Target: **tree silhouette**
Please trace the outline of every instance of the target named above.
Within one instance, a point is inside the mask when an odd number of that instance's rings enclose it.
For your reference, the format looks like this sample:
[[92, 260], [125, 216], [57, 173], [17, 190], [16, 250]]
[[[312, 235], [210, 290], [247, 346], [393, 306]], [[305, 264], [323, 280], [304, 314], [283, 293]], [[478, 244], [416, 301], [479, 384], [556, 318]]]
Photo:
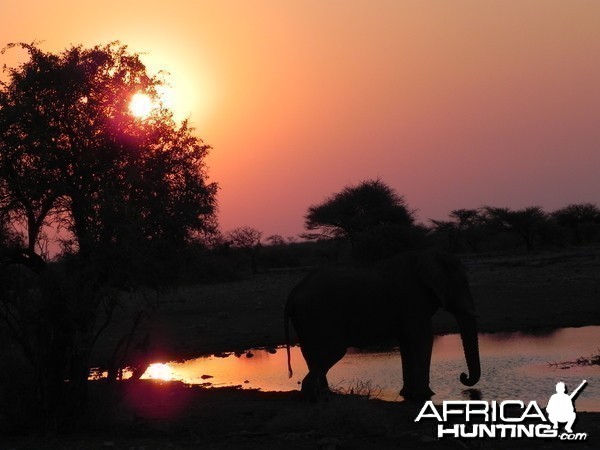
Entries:
[[414, 211], [410, 210], [404, 198], [380, 179], [364, 181], [354, 186], [347, 186], [341, 191], [324, 200], [321, 204], [310, 206], [305, 217], [305, 228], [313, 233], [302, 235], [308, 239], [331, 238], [350, 241], [354, 258], [362, 260], [375, 260], [418, 245], [424, 232], [414, 225]]
[[576, 245], [581, 245], [584, 241], [584, 228], [596, 228], [600, 222], [600, 209], [595, 205], [591, 203], [582, 203], [580, 204], [571, 204], [563, 208], [557, 210], [551, 213], [551, 217], [555, 220], [557, 224], [569, 228], [571, 231]]
[[433, 225], [433, 229], [437, 232], [446, 234], [448, 239], [448, 245], [451, 251], [457, 251], [459, 243], [462, 239], [474, 251], [479, 251], [479, 245], [485, 234], [485, 230], [487, 223], [485, 213], [480, 207], [476, 209], [459, 209], [449, 212], [450, 221], [445, 221], [430, 219]]
[[[60, 418], [77, 414], [84, 398], [91, 352], [101, 332], [106, 328], [120, 299], [118, 286], [150, 283], [155, 286], [166, 278], [174, 254], [196, 232], [210, 233], [216, 228], [215, 211], [217, 185], [208, 182], [204, 163], [209, 147], [196, 137], [187, 121], [177, 125], [170, 111], [161, 104], [156, 90], [165, 80], [148, 75], [137, 54], [129, 53], [126, 47], [116, 43], [85, 49], [77, 45], [57, 54], [42, 51], [37, 44], [10, 44], [5, 51], [16, 45], [27, 51], [29, 59], [18, 67], [5, 69], [7, 80], [0, 85], [0, 217], [3, 221], [0, 261], [0, 318], [11, 332], [32, 369], [35, 400], [47, 425], [56, 426]], [[38, 241], [45, 226], [62, 231], [62, 243], [69, 256], [61, 266], [49, 265], [40, 257]], [[140, 91], [148, 95], [156, 106], [145, 119], [133, 116], [128, 108], [131, 97]], [[10, 229], [26, 231], [16, 235]]]
[[[77, 252], [82, 256], [92, 254], [95, 249], [144, 241], [184, 241], [191, 232], [213, 228], [216, 186], [206, 182], [204, 160], [209, 148], [193, 135], [188, 123], [176, 124], [169, 110], [161, 106], [156, 90], [164, 81], [148, 75], [137, 54], [129, 54], [125, 46], [115, 43], [89, 49], [72, 47], [59, 54], [46, 53], [33, 44], [16, 44], [28, 51], [29, 60], [17, 68], [7, 69], [9, 80], [0, 86], [0, 179], [1, 207], [11, 215], [12, 220], [23, 223], [27, 231], [27, 249], [34, 252], [42, 225], [62, 226], [72, 233]], [[135, 118], [127, 109], [130, 99], [136, 92], [145, 92], [158, 104], [146, 119]]]
[[310, 231], [318, 231], [317, 236], [328, 237], [347, 237], [351, 240], [359, 233], [368, 231], [383, 225], [395, 225], [410, 226], [414, 224], [414, 212], [410, 210], [404, 198], [400, 196], [390, 187], [380, 179], [364, 181], [355, 186], [349, 186], [317, 205], [310, 206], [305, 217], [305, 228]]
[[262, 247], [261, 239], [263, 233], [260, 231], [248, 226], [242, 226], [234, 229], [227, 234], [226, 239], [230, 242], [232, 247], [240, 249], [250, 259], [252, 274], [256, 274], [258, 270], [257, 261], [257, 257], [259, 252]]
[[496, 227], [501, 230], [509, 231], [519, 237], [525, 245], [528, 251], [531, 251], [538, 240], [540, 227], [546, 222], [547, 216], [541, 207], [528, 207], [518, 210], [512, 210], [508, 208], [490, 207], [489, 206], [484, 208], [487, 218], [488, 223]]

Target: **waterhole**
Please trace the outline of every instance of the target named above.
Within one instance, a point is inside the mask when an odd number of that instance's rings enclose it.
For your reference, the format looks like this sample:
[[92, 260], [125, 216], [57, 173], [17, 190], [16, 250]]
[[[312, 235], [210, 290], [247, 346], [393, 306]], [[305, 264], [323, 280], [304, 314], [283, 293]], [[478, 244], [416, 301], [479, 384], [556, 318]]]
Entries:
[[[557, 363], [600, 354], [600, 326], [578, 328], [563, 328], [543, 334], [507, 333], [480, 334], [480, 348], [482, 372], [481, 379], [474, 388], [467, 390], [459, 381], [460, 373], [466, 371], [460, 336], [454, 334], [435, 337], [431, 370], [431, 387], [436, 393], [432, 400], [439, 402], [444, 400], [478, 398], [489, 400], [516, 399], [526, 401], [535, 400], [541, 405], [545, 406], [558, 381], [565, 381], [568, 391], [576, 388], [584, 378], [589, 382], [577, 398], [576, 405], [578, 411], [600, 411], [600, 366], [564, 365]], [[288, 378], [286, 348], [271, 350], [252, 350], [242, 354], [202, 357], [182, 362], [166, 362], [151, 366], [143, 377], [183, 381], [187, 383], [214, 386], [237, 386], [268, 391], [286, 391], [298, 389], [307, 369], [299, 348], [294, 346], [292, 353], [293, 378]], [[398, 393], [402, 386], [401, 358], [398, 351], [367, 352], [350, 349], [345, 357], [329, 371], [328, 380], [332, 388], [342, 391], [367, 394], [391, 401], [403, 401]]]

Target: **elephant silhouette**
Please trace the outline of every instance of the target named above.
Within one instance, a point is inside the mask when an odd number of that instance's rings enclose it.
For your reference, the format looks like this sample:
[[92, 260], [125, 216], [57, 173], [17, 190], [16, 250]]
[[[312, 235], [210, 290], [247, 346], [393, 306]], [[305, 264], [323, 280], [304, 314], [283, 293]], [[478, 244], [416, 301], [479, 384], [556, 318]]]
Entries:
[[480, 378], [480, 363], [476, 314], [465, 268], [457, 257], [445, 252], [431, 249], [421, 252], [413, 251], [401, 253], [379, 262], [363, 266], [334, 266], [317, 269], [307, 275], [289, 294], [285, 308], [284, 319], [287, 344], [288, 368], [291, 378], [292, 374], [290, 351], [290, 321], [295, 331], [309, 371], [302, 383], [301, 390], [308, 399], [315, 400], [330, 392], [326, 376], [330, 368], [344, 356], [348, 347], [365, 347], [394, 341], [399, 345], [402, 361], [403, 388], [400, 392], [405, 399], [425, 399], [434, 394], [429, 385], [430, 364], [433, 340], [432, 316], [440, 307], [453, 314], [459, 325], [468, 372], [460, 375], [461, 382], [467, 386], [474, 386]]

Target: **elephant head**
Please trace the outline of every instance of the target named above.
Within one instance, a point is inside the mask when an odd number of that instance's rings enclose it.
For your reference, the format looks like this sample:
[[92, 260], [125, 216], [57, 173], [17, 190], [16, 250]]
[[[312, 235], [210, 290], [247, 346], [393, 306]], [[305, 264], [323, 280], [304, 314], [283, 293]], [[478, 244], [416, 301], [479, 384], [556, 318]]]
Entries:
[[429, 289], [438, 306], [453, 314], [458, 323], [469, 374], [461, 373], [460, 380], [465, 386], [473, 386], [479, 381], [481, 373], [478, 340], [477, 324], [473, 298], [471, 293], [465, 268], [458, 258], [453, 255], [443, 252], [430, 250], [423, 253], [419, 258], [417, 268], [420, 279]]

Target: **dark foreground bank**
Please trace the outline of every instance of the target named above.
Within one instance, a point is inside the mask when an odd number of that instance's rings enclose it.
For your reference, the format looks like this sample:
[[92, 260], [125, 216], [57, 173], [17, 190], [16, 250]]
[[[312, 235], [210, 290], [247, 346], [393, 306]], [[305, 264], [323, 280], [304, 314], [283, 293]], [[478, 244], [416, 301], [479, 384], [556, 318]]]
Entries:
[[575, 428], [588, 434], [588, 440], [569, 445], [558, 440], [537, 439], [501, 440], [435, 439], [432, 422], [413, 422], [421, 408], [418, 404], [385, 402], [346, 395], [337, 395], [327, 402], [313, 404], [303, 401], [297, 392], [266, 393], [229, 388], [207, 389], [186, 386], [179, 383], [142, 382], [124, 383], [116, 390], [107, 391], [105, 385], [97, 384], [93, 386], [91, 399], [95, 406], [85, 420], [88, 425], [57, 437], [5, 437], [0, 448], [131, 449], [204, 448], [219, 449], [326, 449], [459, 448], [520, 449], [543, 448], [597, 448], [600, 425], [600, 413], [580, 413]]

